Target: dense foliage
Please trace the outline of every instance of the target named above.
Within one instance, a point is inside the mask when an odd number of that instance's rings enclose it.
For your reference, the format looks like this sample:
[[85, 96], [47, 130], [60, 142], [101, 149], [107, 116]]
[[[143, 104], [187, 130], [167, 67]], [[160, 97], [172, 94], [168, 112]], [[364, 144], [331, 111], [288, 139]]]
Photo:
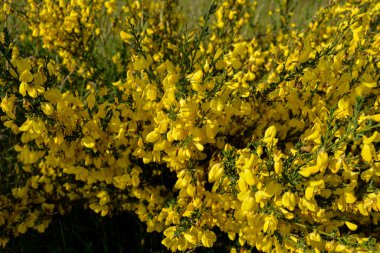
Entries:
[[17, 1], [5, 0], [0, 5], [0, 24], [3, 28], [0, 38], [1, 159], [0, 166], [0, 245], [5, 247], [8, 241], [32, 229], [44, 233], [55, 214], [68, 214], [74, 204], [106, 216], [132, 211], [146, 224], [148, 232], [156, 231], [164, 233], [162, 244], [173, 251], [212, 246], [223, 233], [228, 235], [232, 251], [244, 251], [254, 247], [263, 252], [304, 252], [309, 249], [318, 252], [357, 252], [380, 251], [378, 222], [380, 217], [380, 94], [379, 87], [380, 65], [380, 4], [373, 0], [334, 2], [320, 10], [306, 26], [293, 25], [292, 0], [279, 0], [278, 21], [263, 25], [258, 23], [254, 13], [261, 2], [242, 0], [227, 0], [214, 2], [196, 30], [188, 31], [184, 17], [177, 10], [178, 1], [34, 0]]

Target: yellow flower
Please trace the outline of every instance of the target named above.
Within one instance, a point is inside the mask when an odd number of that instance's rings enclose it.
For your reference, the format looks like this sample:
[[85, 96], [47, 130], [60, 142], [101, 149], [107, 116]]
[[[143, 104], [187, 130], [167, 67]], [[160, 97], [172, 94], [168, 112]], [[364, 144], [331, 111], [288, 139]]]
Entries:
[[93, 109], [94, 106], [96, 101], [95, 95], [92, 93], [90, 93], [86, 99], [87, 105], [87, 106], [89, 109]]
[[273, 234], [277, 229], [278, 220], [277, 219], [275, 216], [269, 215], [271, 216], [266, 216], [264, 220], [263, 231], [264, 232], [268, 234]]
[[311, 200], [314, 196], [314, 187], [310, 186], [308, 186], [305, 191], [305, 197], [307, 200]]
[[247, 196], [244, 199], [242, 203], [241, 208], [244, 211], [249, 211], [253, 209], [257, 206], [255, 198], [248, 193], [247, 192]]
[[303, 167], [300, 169], [299, 174], [300, 174], [305, 177], [309, 177], [311, 175], [316, 173], [320, 171], [320, 167], [316, 166], [318, 165], [312, 165], [314, 166], [309, 166]]
[[81, 144], [87, 148], [94, 148], [95, 146], [95, 141], [91, 136], [87, 136], [82, 139]]
[[369, 162], [373, 161], [372, 160], [372, 153], [370, 144], [363, 144], [362, 150], [361, 151], [361, 155], [364, 161]]
[[191, 243], [192, 244], [196, 245], [198, 241], [198, 238], [199, 230], [193, 226], [192, 226], [188, 232], [183, 233], [183, 235], [187, 242]]
[[146, 141], [152, 143], [158, 141], [161, 137], [161, 135], [155, 131], [151, 131], [153, 132], [148, 133], [146, 137]]
[[356, 201], [356, 197], [355, 196], [352, 192], [348, 191], [347, 190], [344, 194], [346, 203], [350, 204], [355, 202]]
[[318, 153], [317, 162], [317, 166], [319, 167], [320, 171], [324, 171], [326, 168], [328, 164], [328, 156], [327, 151], [326, 153], [323, 149], [322, 151]]
[[52, 104], [47, 102], [43, 102], [42, 104], [41, 102], [41, 108], [44, 113], [49, 116], [53, 114], [54, 110], [54, 108]]
[[275, 139], [276, 141], [275, 137], [277, 133], [277, 130], [275, 126], [271, 126], [265, 131], [264, 138], [263, 137], [262, 141], [268, 144], [272, 144], [271, 143], [275, 144], [276, 143]]
[[138, 55], [140, 56], [135, 57], [133, 65], [134, 69], [134, 70], [139, 71], [146, 69], [150, 66], [150, 62], [143, 57], [144, 56]]
[[282, 200], [282, 202], [283, 206], [292, 211], [294, 210], [296, 203], [296, 198], [294, 194], [295, 193], [289, 192], [285, 192], [287, 193], [284, 193], [281, 200]]
[[345, 223], [348, 228], [352, 231], [356, 231], [358, 226], [355, 224], [351, 222], [347, 221]]
[[224, 168], [223, 163], [215, 163], [211, 168], [208, 174], [208, 180], [211, 184], [212, 183], [216, 181], [219, 180], [224, 173]]
[[201, 241], [203, 245], [204, 246], [210, 248], [212, 247], [217, 238], [214, 232], [210, 230], [205, 230], [207, 231], [201, 232]]

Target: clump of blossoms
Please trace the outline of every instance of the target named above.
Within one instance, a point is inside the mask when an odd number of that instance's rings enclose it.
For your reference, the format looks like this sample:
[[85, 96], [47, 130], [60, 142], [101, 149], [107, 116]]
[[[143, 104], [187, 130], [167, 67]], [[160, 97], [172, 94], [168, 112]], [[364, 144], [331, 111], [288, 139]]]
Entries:
[[[157, 231], [164, 234], [162, 244], [174, 252], [212, 246], [224, 232], [235, 246], [230, 251], [248, 251], [254, 247], [263, 252], [306, 252], [357, 252], [380, 251], [378, 225], [380, 214], [380, 104], [379, 80], [380, 72], [380, 4], [370, 0], [334, 2], [319, 11], [306, 27], [297, 27], [292, 23], [291, 0], [280, 1], [279, 28], [274, 25], [259, 28], [254, 16], [260, 2], [227, 0], [214, 2], [200, 21], [200, 28], [189, 32], [183, 26], [184, 18], [177, 10], [178, 1], [131, 1], [126, 4], [116, 0], [20, 1], [5, 0], [1, 5], [0, 66], [1, 131], [0, 140], [2, 148], [0, 199], [0, 245], [5, 246], [9, 240], [32, 229], [44, 232], [54, 215], [67, 213], [77, 203], [103, 216], [132, 211], [147, 225], [148, 232]], [[27, 27], [20, 36], [10, 29], [13, 24]]]

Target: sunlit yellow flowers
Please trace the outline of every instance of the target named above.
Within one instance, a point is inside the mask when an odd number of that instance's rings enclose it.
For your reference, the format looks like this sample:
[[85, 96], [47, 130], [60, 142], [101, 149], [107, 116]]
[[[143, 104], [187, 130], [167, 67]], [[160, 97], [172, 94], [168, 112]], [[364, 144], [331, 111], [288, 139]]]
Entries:
[[45, 102], [41, 104], [41, 108], [44, 113], [49, 116], [53, 114], [54, 110], [54, 108], [52, 104]]
[[91, 137], [91, 136], [87, 136], [83, 138], [81, 142], [81, 144], [87, 148], [94, 148], [95, 146], [95, 142], [94, 138]]
[[[147, 232], [157, 232], [163, 246], [172, 251], [202, 251], [201, 246], [216, 250], [216, 246], [236, 252], [248, 252], [254, 249], [264, 252], [379, 252], [377, 225], [380, 218], [380, 172], [379, 133], [380, 111], [379, 68], [380, 28], [378, 24], [380, 5], [374, 0], [331, 1], [327, 8], [321, 8], [313, 17], [303, 18], [305, 12], [289, 11], [302, 9], [301, 1], [287, 0], [274, 1], [272, 11], [264, 1], [230, 0], [216, 1], [199, 23], [195, 18], [189, 27], [179, 1], [131, 1], [103, 0], [17, 1], [5, 0], [0, 5], [0, 26], [4, 28], [0, 34], [0, 144], [7, 148], [0, 154], [0, 163], [5, 184], [0, 184], [0, 245], [5, 248], [8, 241], [31, 230], [45, 232], [56, 213], [64, 215], [78, 205], [101, 216], [130, 213], [146, 226]], [[263, 9], [269, 18], [262, 24]]]

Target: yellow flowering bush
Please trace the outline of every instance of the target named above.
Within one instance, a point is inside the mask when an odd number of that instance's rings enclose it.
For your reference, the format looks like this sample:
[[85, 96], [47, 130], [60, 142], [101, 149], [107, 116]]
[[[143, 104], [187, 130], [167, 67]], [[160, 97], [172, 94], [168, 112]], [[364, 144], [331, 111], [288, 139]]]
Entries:
[[[188, 32], [184, 17], [177, 9], [178, 1], [59, 0], [33, 0], [21, 1], [5, 0], [0, 6], [0, 20], [3, 31], [0, 36], [1, 161], [0, 210], [0, 246], [5, 247], [8, 241], [32, 229], [43, 233], [55, 215], [68, 213], [75, 204], [105, 216], [132, 211], [147, 227], [147, 231], [164, 233], [162, 244], [172, 251], [190, 250], [199, 247], [212, 247], [224, 233], [231, 240], [232, 252], [249, 250], [254, 247], [263, 252], [380, 252], [378, 223], [380, 216], [380, 94], [379, 87], [380, 65], [380, 4], [373, 0], [334, 2], [319, 11], [308, 24], [299, 27], [293, 23], [292, 0], [279, 0], [278, 22], [261, 26], [254, 17], [260, 2], [244, 0], [223, 0], [213, 2], [208, 12], [201, 18], [199, 28]], [[25, 27], [20, 32], [13, 27]]]

